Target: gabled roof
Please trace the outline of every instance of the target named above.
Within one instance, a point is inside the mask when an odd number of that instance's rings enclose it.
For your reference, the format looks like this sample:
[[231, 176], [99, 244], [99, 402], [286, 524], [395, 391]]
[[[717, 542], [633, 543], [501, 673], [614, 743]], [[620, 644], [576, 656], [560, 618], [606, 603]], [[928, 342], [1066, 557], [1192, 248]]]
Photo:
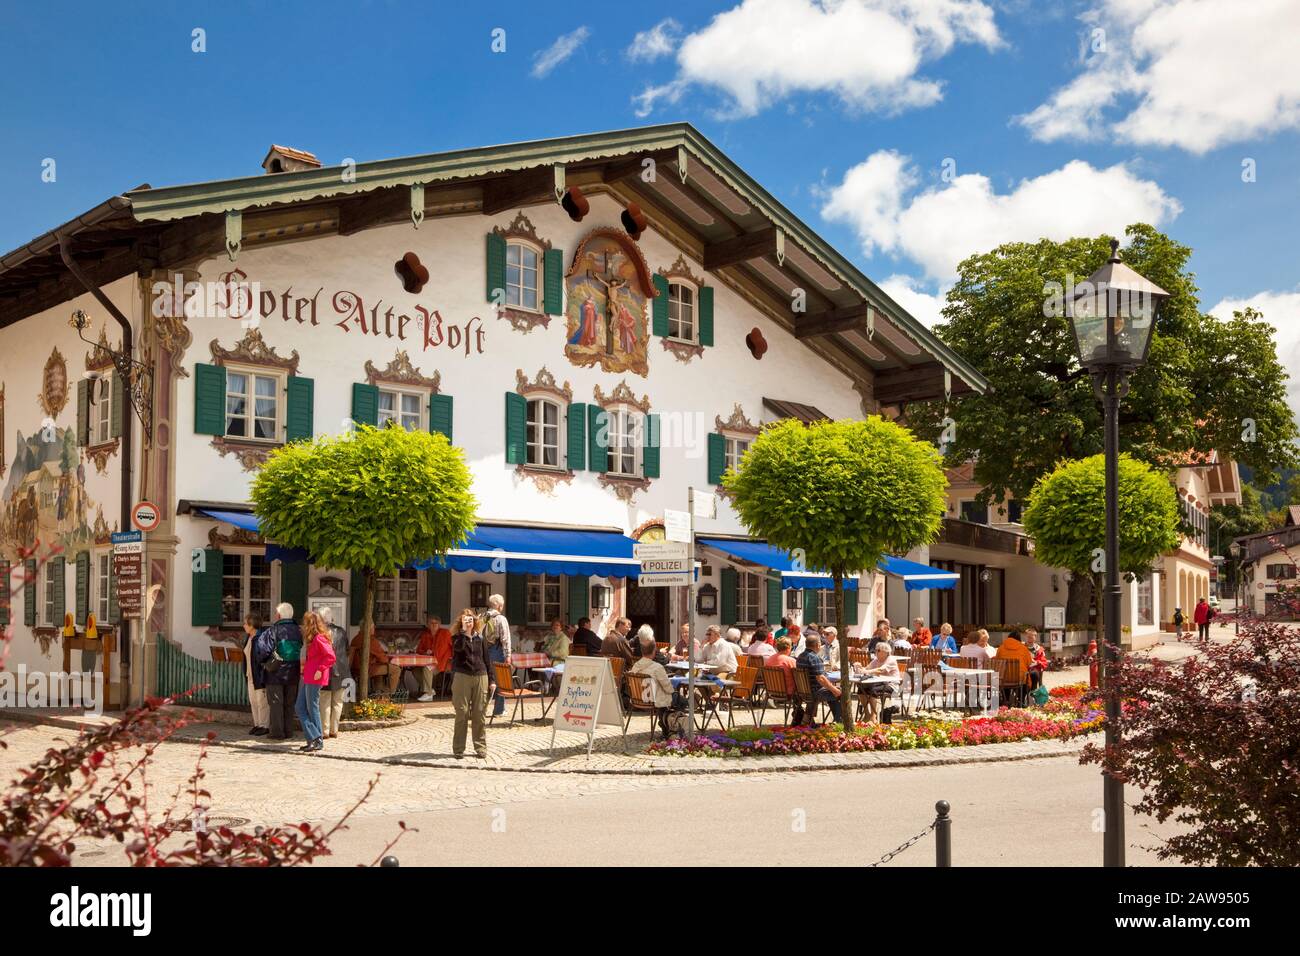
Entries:
[[[153, 265], [166, 267], [223, 250], [229, 228], [248, 245], [278, 241], [310, 224], [313, 233], [346, 232], [411, 218], [414, 204], [423, 204], [416, 217], [481, 210], [488, 214], [557, 199], [567, 185], [609, 194], [623, 204], [638, 203], [650, 223], [752, 303], [791, 330], [806, 345], [860, 380], [871, 370], [873, 398], [884, 405], [988, 389], [983, 377], [689, 124], [677, 123], [335, 166], [133, 191], [111, 202], [128, 207], [128, 235], [103, 235], [86, 227], [61, 230], [90, 251], [103, 242], [125, 243]], [[59, 272], [55, 231], [0, 261], [0, 326], [32, 313], [41, 280]], [[795, 314], [789, 304], [799, 289], [807, 296], [807, 311]], [[654, 176], [646, 176], [647, 160], [653, 160]]]

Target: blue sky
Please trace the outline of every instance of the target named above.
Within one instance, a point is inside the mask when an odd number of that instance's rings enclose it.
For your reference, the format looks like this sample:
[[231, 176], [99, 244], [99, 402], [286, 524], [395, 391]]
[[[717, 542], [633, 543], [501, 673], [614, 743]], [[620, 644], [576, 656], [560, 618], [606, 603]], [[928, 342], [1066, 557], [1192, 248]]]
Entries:
[[[677, 120], [690, 121], [927, 322], [959, 259], [1001, 241], [1097, 232], [1146, 217], [1192, 247], [1205, 308], [1251, 300], [1277, 322], [1285, 360], [1300, 365], [1300, 295], [1295, 253], [1300, 225], [1300, 185], [1295, 162], [1300, 111], [1299, 4], [1296, 0], [1097, 0], [1078, 4], [987, 0], [748, 0], [647, 5], [500, 2], [487, 5], [318, 0], [313, 3], [131, 3], [116, 11], [101, 3], [9, 4], [0, 14], [0, 248], [8, 250], [116, 193], [146, 182], [159, 185], [252, 174], [271, 141], [309, 149], [331, 164]], [[55, 182], [41, 181], [46, 158], [57, 161]], [[192, 51], [194, 29], [205, 30], [206, 52]], [[1254, 160], [1255, 180], [1242, 182], [1243, 160]], [[497, 28], [505, 31], [505, 53], [491, 50]]]

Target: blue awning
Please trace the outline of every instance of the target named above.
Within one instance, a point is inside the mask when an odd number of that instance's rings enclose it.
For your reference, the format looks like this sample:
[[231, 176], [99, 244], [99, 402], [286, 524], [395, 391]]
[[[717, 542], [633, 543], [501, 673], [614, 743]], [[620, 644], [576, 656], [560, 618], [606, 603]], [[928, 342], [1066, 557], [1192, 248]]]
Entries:
[[411, 566], [423, 570], [431, 567], [448, 568], [458, 571], [528, 573], [579, 576], [638, 577], [639, 565], [634, 556], [633, 540], [618, 532], [479, 525], [463, 545], [442, 557], [413, 562]]
[[224, 522], [245, 530], [256, 532], [260, 532], [260, 525], [256, 515], [250, 513], [222, 510], [212, 510], [195, 508], [196, 513]]
[[908, 592], [931, 589], [954, 589], [959, 579], [959, 573], [946, 571], [898, 557], [887, 555], [880, 560], [877, 567], [886, 573], [902, 579]]
[[[833, 580], [830, 574], [795, 567], [793, 558], [786, 552], [764, 542], [745, 540], [699, 537], [697, 543], [718, 550], [750, 563], [758, 564], [780, 573], [783, 587], [803, 589], [807, 588], [818, 589], [833, 588]], [[844, 579], [844, 587], [848, 590], [858, 589], [858, 579], [855, 575]]]

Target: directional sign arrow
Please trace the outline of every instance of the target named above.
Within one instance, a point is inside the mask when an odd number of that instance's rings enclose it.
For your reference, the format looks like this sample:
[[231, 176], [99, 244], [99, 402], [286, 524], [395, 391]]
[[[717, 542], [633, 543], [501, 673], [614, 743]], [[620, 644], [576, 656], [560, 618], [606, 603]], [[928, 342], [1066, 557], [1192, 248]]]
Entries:
[[579, 715], [574, 715], [571, 711], [567, 711], [562, 715], [566, 721], [570, 721], [574, 720], [583, 721], [591, 719], [589, 716]]

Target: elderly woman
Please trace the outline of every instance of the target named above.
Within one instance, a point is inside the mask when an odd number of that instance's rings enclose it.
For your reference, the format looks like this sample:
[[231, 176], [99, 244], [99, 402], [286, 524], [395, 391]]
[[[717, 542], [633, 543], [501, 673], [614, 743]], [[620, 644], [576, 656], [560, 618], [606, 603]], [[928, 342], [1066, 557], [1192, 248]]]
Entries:
[[953, 634], [953, 629], [951, 623], [943, 623], [938, 633], [933, 636], [930, 642], [930, 646], [939, 650], [944, 654], [958, 655], [958, 647]]
[[883, 680], [865, 681], [859, 685], [861, 698], [865, 706], [867, 717], [870, 722], [879, 722], [884, 701], [892, 696], [898, 689], [900, 674], [897, 663], [892, 657], [889, 642], [881, 641], [876, 645], [873, 658], [861, 675], [865, 678], [892, 678], [892, 680]]
[[989, 644], [990, 637], [986, 628], [977, 630], [974, 639], [962, 647], [960, 653], [961, 657], [969, 657], [984, 663], [996, 656], [998, 650]]

